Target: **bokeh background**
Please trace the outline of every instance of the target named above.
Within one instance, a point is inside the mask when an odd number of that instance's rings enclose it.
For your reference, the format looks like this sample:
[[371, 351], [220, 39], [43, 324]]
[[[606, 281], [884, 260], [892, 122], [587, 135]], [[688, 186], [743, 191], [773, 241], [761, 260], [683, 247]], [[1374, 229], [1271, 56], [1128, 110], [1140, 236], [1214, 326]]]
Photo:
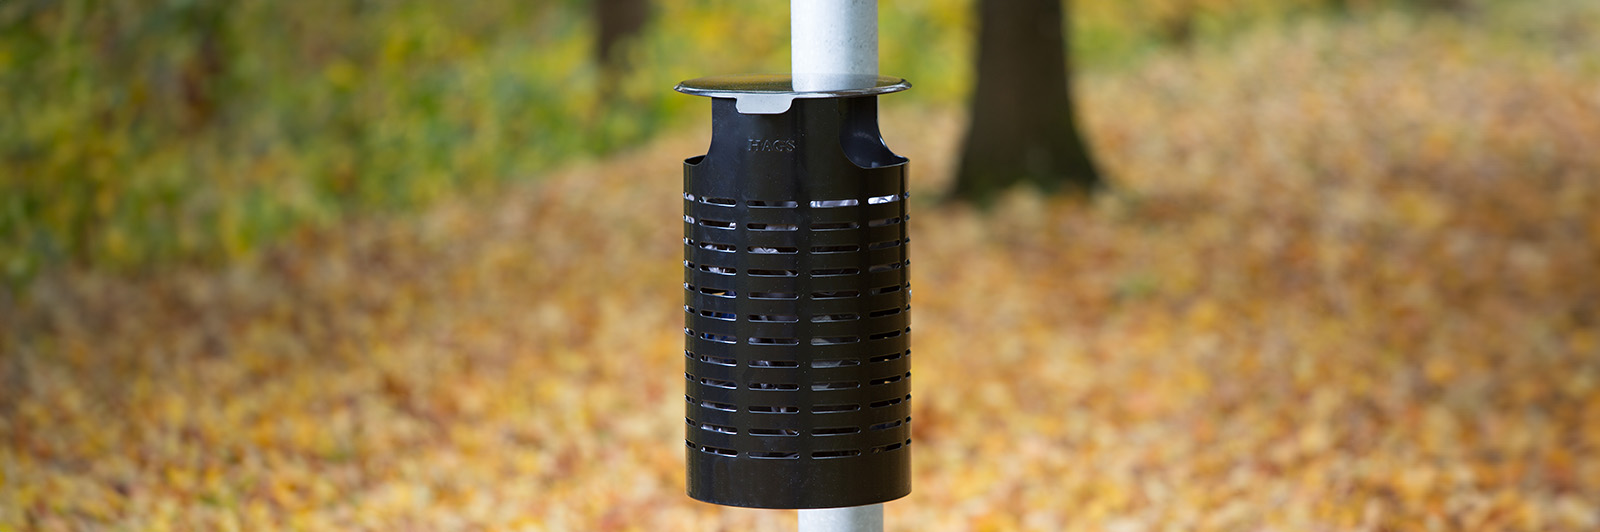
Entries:
[[[0, 530], [742, 530], [791, 528], [794, 513], [717, 508], [684, 497], [681, 423], [680, 160], [705, 150], [709, 104], [669, 90], [679, 80], [711, 74], [787, 69], [787, 4], [774, 1], [653, 1], [641, 30], [619, 44], [611, 67], [597, 60], [594, 6], [588, 2], [12, 0], [0, 9]], [[1581, 0], [1222, 0], [1076, 1], [1068, 8], [1077, 106], [1084, 136], [1112, 186], [1087, 200], [1018, 189], [984, 208], [945, 199], [967, 122], [977, 21], [972, 0], [881, 1], [882, 68], [917, 87], [882, 99], [888, 145], [913, 159], [914, 495], [886, 507], [890, 530], [1595, 530], [1600, 523], [1600, 124], [1600, 4]]]

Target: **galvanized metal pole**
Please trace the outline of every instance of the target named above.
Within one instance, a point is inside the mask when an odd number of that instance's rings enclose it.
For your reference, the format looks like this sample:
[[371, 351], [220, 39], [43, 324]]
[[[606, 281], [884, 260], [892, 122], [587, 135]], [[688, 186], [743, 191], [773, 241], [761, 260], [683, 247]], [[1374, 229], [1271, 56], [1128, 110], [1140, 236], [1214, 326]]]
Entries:
[[881, 532], [883, 528], [883, 504], [874, 504], [865, 506], [825, 509], [799, 510], [799, 532]]
[[844, 83], [842, 75], [871, 77], [878, 75], [878, 53], [877, 0], [791, 0], [791, 25], [792, 71], [796, 91], [815, 91], [860, 88], [836, 85]]
[[[791, 24], [792, 72], [795, 91], [817, 91], [859, 88], [850, 86], [858, 76], [871, 78], [878, 74], [877, 0], [791, 0]], [[881, 503], [865, 506], [798, 510], [799, 532], [881, 532], [883, 528], [883, 509]]]

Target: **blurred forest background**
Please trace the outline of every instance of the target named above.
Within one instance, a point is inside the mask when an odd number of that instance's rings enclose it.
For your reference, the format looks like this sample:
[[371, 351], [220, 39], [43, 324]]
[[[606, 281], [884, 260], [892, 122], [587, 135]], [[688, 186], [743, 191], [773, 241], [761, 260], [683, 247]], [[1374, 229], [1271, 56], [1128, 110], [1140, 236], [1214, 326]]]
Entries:
[[[788, 63], [787, 10], [761, 1], [618, 2], [650, 10], [643, 27], [614, 53], [624, 66], [611, 76], [596, 60], [594, 5], [582, 0], [453, 3], [348, 1], [302, 2], [175, 0], [27, 0], [0, 5], [0, 87], [6, 99], [0, 141], [4, 202], [0, 207], [0, 266], [14, 284], [46, 266], [71, 262], [118, 270], [182, 260], [218, 261], [251, 253], [273, 239], [298, 229], [329, 226], [351, 213], [405, 211], [445, 196], [484, 190], [508, 179], [528, 179], [562, 161], [603, 155], [698, 119], [699, 103], [666, 90], [679, 80], [722, 72], [785, 71]], [[1444, 0], [1160, 0], [1140, 2], [1078, 2], [1073, 8], [1075, 55], [1090, 70], [1127, 69], [1152, 50], [1216, 41], [1251, 25], [1362, 7], [1431, 5]], [[971, 87], [973, 11], [967, 0], [886, 3], [882, 6], [882, 63], [918, 85], [899, 105], [962, 103]]]
[[[793, 513], [714, 508], [685, 499], [681, 456], [679, 160], [705, 150], [707, 103], [669, 90], [676, 81], [710, 74], [783, 71], [788, 67], [787, 4], [728, 0], [653, 1], [637, 35], [618, 43], [612, 67], [597, 60], [595, 4], [583, 0], [448, 2], [395, 1], [8, 0], [0, 11], [0, 530], [736, 530], [789, 528]], [[913, 159], [916, 492], [887, 508], [891, 530], [1590, 530], [1600, 526], [1600, 104], [1600, 4], [1584, 0], [1076, 0], [1067, 10], [1081, 130], [1112, 187], [1087, 202], [1016, 189], [987, 210], [933, 201], [951, 188], [973, 83], [976, 6], [972, 0], [882, 1], [882, 71], [912, 80], [915, 90], [883, 98], [888, 145]]]

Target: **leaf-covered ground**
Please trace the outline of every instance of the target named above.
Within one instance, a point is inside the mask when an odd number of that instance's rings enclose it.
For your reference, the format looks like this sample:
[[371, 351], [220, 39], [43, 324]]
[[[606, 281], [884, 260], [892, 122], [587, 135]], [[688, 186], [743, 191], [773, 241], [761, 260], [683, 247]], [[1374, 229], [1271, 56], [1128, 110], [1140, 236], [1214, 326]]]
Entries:
[[[939, 110], [891, 108], [884, 118], [890, 144], [914, 159], [915, 493], [887, 506], [892, 530], [1593, 530], [1600, 526], [1600, 243], [1600, 80], [1591, 33], [1552, 37], [1571, 46], [1534, 55], [1512, 43], [1477, 40], [1463, 28], [1379, 17], [1359, 25], [1314, 23], [1246, 36], [1235, 46], [1156, 60], [1130, 72], [1087, 78], [1081, 90], [1089, 133], [1121, 188], [1088, 206], [1018, 193], [987, 214], [927, 201], [945, 186], [963, 119]], [[261, 259], [223, 269], [175, 271], [135, 278], [58, 271], [0, 311], [0, 530], [785, 530], [793, 513], [716, 508], [683, 496], [678, 160], [704, 148], [702, 129], [497, 194], [452, 201], [423, 214], [301, 234]]]

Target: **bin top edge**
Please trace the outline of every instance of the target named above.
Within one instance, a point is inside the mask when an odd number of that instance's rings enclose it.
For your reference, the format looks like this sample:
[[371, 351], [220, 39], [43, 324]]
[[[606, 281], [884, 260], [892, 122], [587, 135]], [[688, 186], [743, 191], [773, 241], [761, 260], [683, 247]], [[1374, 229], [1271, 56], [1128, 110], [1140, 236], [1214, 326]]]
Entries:
[[681, 82], [673, 89], [686, 94], [719, 98], [739, 98], [743, 96], [780, 96], [790, 98], [831, 98], [872, 96], [902, 91], [912, 87], [905, 79], [888, 76], [833, 74], [741, 74], [697, 78]]

